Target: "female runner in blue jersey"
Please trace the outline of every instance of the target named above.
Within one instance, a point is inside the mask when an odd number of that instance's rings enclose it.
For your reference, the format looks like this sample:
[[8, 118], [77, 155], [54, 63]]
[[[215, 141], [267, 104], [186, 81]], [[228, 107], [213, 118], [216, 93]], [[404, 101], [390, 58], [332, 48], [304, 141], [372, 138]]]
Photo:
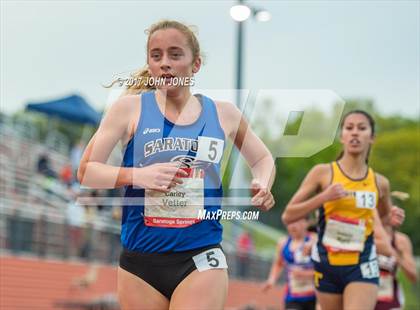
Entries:
[[[222, 227], [217, 218], [200, 220], [199, 215], [208, 212], [216, 212], [221, 208], [222, 192], [220, 173], [220, 165], [227, 138], [231, 139], [249, 164], [254, 179], [252, 183], [254, 195], [250, 203], [263, 210], [268, 210], [275, 204], [270, 190], [274, 177], [274, 162], [270, 153], [262, 142], [252, 131], [238, 109], [232, 104], [213, 100], [203, 95], [191, 95], [189, 83], [179, 84], [180, 79], [186, 81], [199, 71], [201, 64], [200, 48], [196, 36], [186, 25], [175, 21], [163, 21], [151, 26], [148, 31], [147, 50], [147, 68], [136, 73], [136, 79], [126, 95], [117, 100], [109, 109], [84, 153], [78, 173], [78, 179], [84, 185], [96, 188], [106, 188], [125, 187], [124, 204], [122, 218], [121, 240], [124, 249], [120, 257], [120, 265], [118, 269], [118, 294], [122, 309], [223, 309], [228, 285], [226, 260], [220, 245], [222, 238]], [[119, 141], [124, 147], [123, 168], [107, 164], [107, 159]]]
[[314, 273], [313, 266], [310, 256], [310, 248], [316, 240], [316, 235], [308, 231], [308, 220], [304, 218], [287, 225], [288, 236], [280, 238], [277, 245], [275, 256], [269, 276], [263, 288], [263, 292], [274, 286], [283, 269], [286, 269], [286, 283], [284, 299], [284, 308], [287, 310], [315, 310], [316, 305], [315, 290], [313, 281]]

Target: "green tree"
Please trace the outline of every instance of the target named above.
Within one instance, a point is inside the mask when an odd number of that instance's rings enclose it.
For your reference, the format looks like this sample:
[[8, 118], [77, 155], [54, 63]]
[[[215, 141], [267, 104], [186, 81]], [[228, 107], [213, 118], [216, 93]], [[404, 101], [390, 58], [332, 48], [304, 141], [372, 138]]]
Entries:
[[393, 131], [387, 131], [383, 133], [378, 133], [371, 157], [371, 164], [374, 169], [388, 178], [390, 182], [392, 190], [402, 191], [410, 194], [410, 199], [402, 203], [395, 202], [400, 206], [404, 208], [406, 212], [406, 219], [401, 230], [409, 235], [413, 243], [415, 252], [418, 256], [420, 253], [420, 234], [418, 234], [418, 223], [420, 223], [420, 196], [419, 192], [420, 186], [420, 182], [419, 178], [420, 172], [420, 138], [419, 123], [416, 127], [409, 123], [399, 122], [405, 126], [401, 128]]

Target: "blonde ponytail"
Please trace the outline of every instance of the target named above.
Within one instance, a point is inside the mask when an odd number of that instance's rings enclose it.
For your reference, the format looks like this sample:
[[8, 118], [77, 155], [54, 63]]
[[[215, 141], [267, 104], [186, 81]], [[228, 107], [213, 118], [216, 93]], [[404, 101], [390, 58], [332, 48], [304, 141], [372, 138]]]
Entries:
[[117, 83], [121, 86], [125, 86], [125, 89], [121, 96], [139, 94], [146, 91], [151, 90], [156, 88], [151, 84], [149, 80], [151, 76], [150, 75], [148, 69], [146, 64], [146, 66], [130, 74], [130, 77], [126, 78], [117, 78], [113, 80], [110, 85], [104, 86], [105, 88], [109, 88], [113, 87]]
[[127, 83], [127, 88], [124, 93], [124, 95], [135, 94], [139, 94], [146, 91], [151, 90], [156, 88], [151, 84], [149, 80], [151, 76], [150, 75], [148, 70], [147, 65], [143, 68], [138, 70], [131, 74], [129, 79]]

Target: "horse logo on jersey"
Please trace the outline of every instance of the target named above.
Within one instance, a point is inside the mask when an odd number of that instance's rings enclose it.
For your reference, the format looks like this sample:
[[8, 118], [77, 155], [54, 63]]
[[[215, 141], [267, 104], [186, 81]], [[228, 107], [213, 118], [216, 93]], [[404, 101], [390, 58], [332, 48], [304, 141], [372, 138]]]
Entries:
[[180, 156], [176, 156], [171, 159], [171, 162], [180, 162], [182, 166], [180, 167], [193, 168], [197, 168], [206, 169], [212, 163], [205, 162], [200, 160], [196, 160], [196, 158], [192, 156], [184, 155], [178, 155]]

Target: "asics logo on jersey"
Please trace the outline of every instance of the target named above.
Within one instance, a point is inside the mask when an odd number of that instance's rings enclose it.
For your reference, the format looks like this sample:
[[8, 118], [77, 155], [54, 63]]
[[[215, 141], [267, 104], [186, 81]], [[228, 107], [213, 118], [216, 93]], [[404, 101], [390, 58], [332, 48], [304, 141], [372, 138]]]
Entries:
[[143, 133], [144, 135], [150, 133], [160, 133], [160, 128], [148, 128], [148, 127], [144, 129]]

